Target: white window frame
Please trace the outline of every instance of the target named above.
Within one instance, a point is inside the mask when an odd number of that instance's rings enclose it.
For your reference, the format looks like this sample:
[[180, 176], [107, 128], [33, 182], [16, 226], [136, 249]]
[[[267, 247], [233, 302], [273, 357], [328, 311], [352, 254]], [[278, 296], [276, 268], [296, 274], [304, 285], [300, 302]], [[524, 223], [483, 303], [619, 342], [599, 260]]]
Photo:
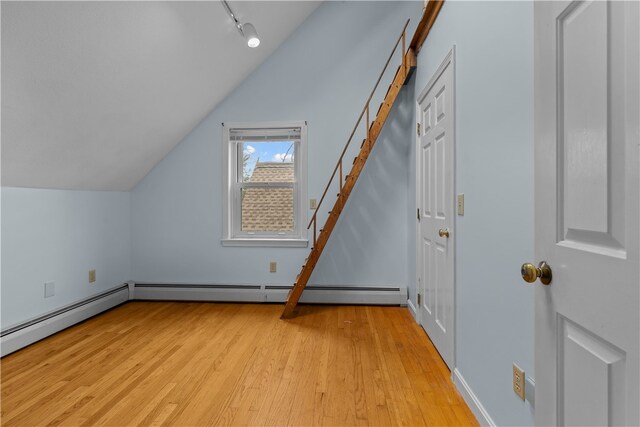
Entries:
[[[243, 122], [223, 123], [223, 194], [223, 231], [222, 246], [229, 246], [299, 247], [308, 247], [307, 230], [308, 212], [306, 208], [307, 192], [307, 125], [305, 121], [279, 121], [277, 122]], [[241, 160], [239, 154], [238, 143], [230, 140], [230, 129], [263, 129], [300, 127], [301, 131], [300, 140], [295, 148], [294, 165], [295, 181], [293, 185], [294, 191], [294, 230], [290, 233], [249, 233], [240, 231], [241, 216], [240, 199], [240, 186], [237, 182], [241, 166]]]

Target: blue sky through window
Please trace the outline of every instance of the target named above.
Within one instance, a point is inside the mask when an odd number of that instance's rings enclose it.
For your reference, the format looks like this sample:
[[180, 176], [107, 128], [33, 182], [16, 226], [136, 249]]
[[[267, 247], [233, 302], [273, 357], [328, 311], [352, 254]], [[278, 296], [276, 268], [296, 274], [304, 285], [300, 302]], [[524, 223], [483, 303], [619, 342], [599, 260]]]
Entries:
[[294, 152], [294, 141], [277, 141], [275, 142], [244, 142], [242, 147], [243, 155], [249, 159], [245, 162], [243, 162], [244, 166], [243, 175], [246, 177], [250, 177], [257, 162], [282, 162], [289, 163], [293, 162]]

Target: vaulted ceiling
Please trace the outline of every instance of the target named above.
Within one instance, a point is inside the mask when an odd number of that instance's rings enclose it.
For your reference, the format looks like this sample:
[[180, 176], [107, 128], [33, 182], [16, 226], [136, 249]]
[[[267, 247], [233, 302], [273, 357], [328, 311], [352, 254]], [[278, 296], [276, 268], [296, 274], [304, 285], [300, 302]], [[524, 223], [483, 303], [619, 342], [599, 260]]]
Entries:
[[2, 186], [13, 186], [83, 190], [129, 190], [222, 100], [279, 46], [318, 5], [318, 1], [283, 1], [229, 2], [241, 21], [254, 23], [261, 39], [261, 46], [250, 50], [238, 33], [219, 1], [169, 2], [26, 2], [2, 2]]

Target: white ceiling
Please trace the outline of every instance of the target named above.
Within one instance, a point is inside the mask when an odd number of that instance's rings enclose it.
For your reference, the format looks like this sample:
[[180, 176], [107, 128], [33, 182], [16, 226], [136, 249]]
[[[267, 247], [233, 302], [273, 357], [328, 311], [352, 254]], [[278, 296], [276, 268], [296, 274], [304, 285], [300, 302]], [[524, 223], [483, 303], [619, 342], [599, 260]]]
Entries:
[[282, 43], [321, 2], [279, 2], [263, 1], [230, 3], [241, 22], [249, 21], [255, 25], [262, 43], [256, 50], [248, 48], [218, 1], [193, 2], [8, 2], [2, 1], [2, 186], [13, 186], [86, 190], [129, 190], [223, 99]]

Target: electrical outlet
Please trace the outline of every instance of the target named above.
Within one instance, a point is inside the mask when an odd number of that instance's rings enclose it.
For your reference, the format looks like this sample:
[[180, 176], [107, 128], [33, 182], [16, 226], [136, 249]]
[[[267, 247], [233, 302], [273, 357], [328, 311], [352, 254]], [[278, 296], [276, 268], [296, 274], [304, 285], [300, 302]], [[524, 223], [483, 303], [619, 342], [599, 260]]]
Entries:
[[94, 283], [96, 280], [96, 270], [94, 269], [89, 271], [89, 283]]
[[45, 282], [44, 287], [44, 297], [47, 298], [51, 297], [55, 295], [55, 282]]
[[317, 209], [317, 200], [315, 199], [310, 199], [309, 202], [309, 208], [313, 210], [313, 209]]
[[513, 366], [513, 389], [515, 394], [519, 396], [523, 400], [525, 400], [525, 374], [523, 370], [514, 363]]
[[277, 271], [277, 262], [272, 261], [271, 263], [270, 261], [270, 273], [276, 273]]

